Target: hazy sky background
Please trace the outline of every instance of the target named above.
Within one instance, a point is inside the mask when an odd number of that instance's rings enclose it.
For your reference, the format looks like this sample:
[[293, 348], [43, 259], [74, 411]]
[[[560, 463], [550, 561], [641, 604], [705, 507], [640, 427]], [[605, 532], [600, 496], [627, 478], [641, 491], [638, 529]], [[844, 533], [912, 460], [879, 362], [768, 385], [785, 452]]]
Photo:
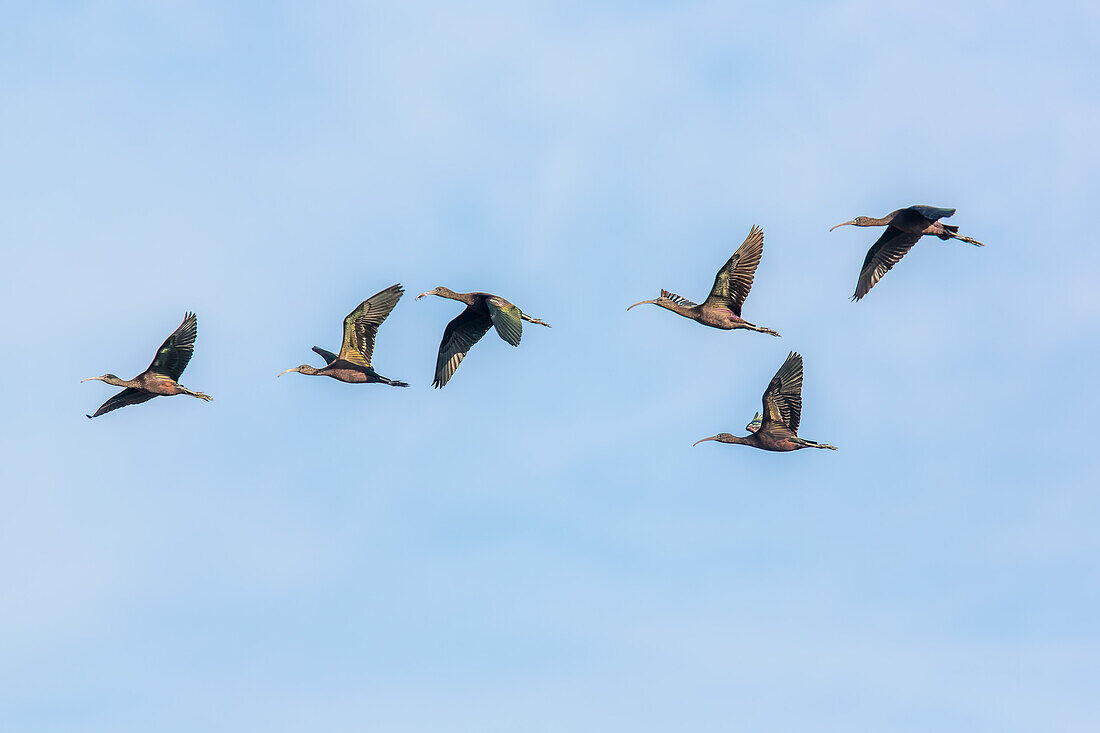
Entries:
[[[0, 728], [37, 732], [470, 730], [1085, 731], [1100, 717], [1100, 471], [1096, 435], [1100, 255], [1094, 218], [1100, 198], [1100, 10], [1095, 3], [367, 3], [208, 2], [4, 3], [0, 25], [0, 346], [0, 498]], [[438, 285], [501, 294], [554, 328], [527, 327], [518, 350], [489, 334], [441, 392], [429, 388], [440, 335], [459, 304], [411, 296]], [[744, 315], [784, 336], [710, 330], [653, 307], [624, 309], [667, 288], [697, 301], [753, 223], [765, 229], [765, 252]], [[958, 207], [953, 223], [988, 247], [924, 240], [858, 305], [847, 300], [875, 231], [830, 225], [916, 203]], [[397, 281], [409, 291], [380, 332], [375, 367], [413, 387], [355, 386], [276, 372], [317, 358], [309, 347], [338, 348], [343, 316], [364, 298]], [[841, 449], [775, 454], [694, 440], [742, 429], [789, 349], [806, 357], [802, 434]], [[188, 309], [199, 314], [198, 346], [182, 383], [215, 396], [212, 404], [178, 396], [85, 420], [114, 390], [84, 376], [139, 373]]]

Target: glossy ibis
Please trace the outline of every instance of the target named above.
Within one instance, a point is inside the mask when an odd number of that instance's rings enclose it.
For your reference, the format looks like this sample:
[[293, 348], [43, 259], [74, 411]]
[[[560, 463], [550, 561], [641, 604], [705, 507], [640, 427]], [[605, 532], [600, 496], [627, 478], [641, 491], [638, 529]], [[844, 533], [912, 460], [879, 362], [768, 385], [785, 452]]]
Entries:
[[457, 293], [445, 287], [441, 286], [416, 296], [416, 301], [430, 294], [464, 303], [467, 307], [447, 325], [439, 348], [433, 386], [440, 389], [449, 381], [471, 347], [485, 335], [490, 327], [494, 327], [501, 339], [514, 346], [519, 346], [522, 333], [522, 320], [549, 327], [548, 323], [523, 313], [518, 307], [501, 297], [483, 292]]
[[936, 236], [943, 240], [956, 239], [978, 246], [985, 246], [981, 242], [957, 233], [959, 226], [940, 224], [939, 219], [952, 217], [956, 210], [952, 208], [943, 208], [921, 205], [915, 205], [894, 211], [883, 218], [859, 217], [832, 227], [830, 231], [842, 226], [851, 225], [863, 227], [886, 226], [884, 233], [869, 249], [862, 267], [852, 299], [858, 301], [897, 263], [923, 235]]
[[305, 364], [283, 371], [278, 376], [290, 372], [295, 372], [307, 375], [326, 376], [347, 383], [380, 383], [398, 387], [407, 387], [408, 383], [390, 379], [379, 374], [372, 367], [372, 357], [378, 329], [393, 309], [404, 292], [400, 284], [395, 284], [365, 300], [344, 319], [344, 333], [339, 356], [317, 346], [311, 349], [325, 359], [327, 365], [319, 369]]
[[191, 390], [179, 384], [178, 380], [191, 359], [197, 334], [197, 317], [189, 311], [181, 324], [161, 345], [149, 367], [142, 373], [130, 380], [123, 380], [111, 373], [80, 380], [84, 382], [98, 380], [124, 389], [109, 399], [92, 415], [86, 415], [89, 419], [126, 406], [143, 403], [157, 396], [170, 396], [183, 394], [209, 401], [213, 398], [203, 393]]
[[697, 441], [694, 445], [708, 441], [746, 445], [764, 450], [785, 452], [805, 448], [838, 449], [833, 446], [804, 439], [797, 436], [802, 405], [801, 394], [803, 375], [803, 361], [800, 355], [792, 351], [772, 379], [763, 396], [763, 412], [756, 415], [746, 428], [751, 434], [743, 437], [723, 433]]
[[633, 304], [628, 310], [638, 305], [652, 303], [707, 326], [724, 330], [746, 329], [779, 336], [776, 331], [750, 323], [741, 317], [742, 306], [752, 286], [755, 272], [762, 256], [763, 242], [763, 232], [759, 227], [753, 226], [747, 238], [717, 273], [711, 292], [701, 306], [662, 288], [660, 297]]

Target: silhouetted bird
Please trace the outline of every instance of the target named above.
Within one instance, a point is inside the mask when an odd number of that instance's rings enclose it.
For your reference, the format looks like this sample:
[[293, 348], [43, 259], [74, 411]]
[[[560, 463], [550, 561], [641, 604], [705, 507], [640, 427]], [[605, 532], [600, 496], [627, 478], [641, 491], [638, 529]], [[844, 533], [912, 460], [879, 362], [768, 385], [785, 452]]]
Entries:
[[723, 433], [697, 441], [694, 445], [707, 441], [714, 441], [744, 445], [771, 451], [791, 451], [809, 447], [836, 450], [834, 446], [804, 439], [797, 436], [802, 405], [801, 394], [803, 375], [803, 361], [800, 355], [792, 351], [771, 381], [763, 396], [763, 414], [758, 413], [746, 428], [751, 434], [743, 437]]
[[307, 375], [326, 376], [347, 383], [381, 383], [398, 387], [408, 387], [407, 383], [382, 376], [373, 369], [371, 361], [378, 329], [393, 309], [404, 292], [400, 284], [395, 284], [364, 301], [344, 319], [344, 334], [339, 356], [317, 346], [311, 348], [326, 360], [326, 366], [318, 369], [306, 364], [283, 371], [278, 376], [290, 372], [296, 372]]
[[850, 225], [865, 227], [886, 225], [886, 230], [868, 251], [858, 279], [856, 289], [852, 299], [858, 301], [897, 263], [923, 235], [936, 236], [943, 240], [956, 239], [978, 246], [984, 246], [981, 242], [957, 233], [959, 226], [940, 224], [939, 219], [952, 217], [956, 210], [952, 208], [940, 208], [922, 205], [916, 205], [894, 211], [883, 218], [859, 217], [832, 227], [831, 231], [841, 226]]
[[548, 323], [523, 313], [518, 307], [501, 297], [483, 292], [457, 293], [445, 287], [441, 286], [416, 296], [416, 301], [430, 294], [464, 303], [467, 307], [447, 325], [439, 348], [433, 386], [439, 388], [447, 384], [471, 347], [479, 341], [491, 327], [495, 327], [500, 338], [514, 346], [519, 346], [522, 333], [522, 320], [549, 327]]
[[177, 383], [191, 358], [197, 334], [197, 317], [192, 313], [188, 312], [180, 326], [167, 338], [158, 350], [154, 359], [146, 370], [131, 380], [123, 380], [111, 373], [81, 380], [83, 382], [97, 380], [111, 385], [125, 388], [107, 401], [92, 415], [87, 415], [88, 418], [96, 417], [119, 408], [145, 402], [157, 396], [170, 396], [183, 394], [209, 401], [213, 398], [203, 393], [191, 390]]
[[727, 330], [736, 329], [747, 329], [779, 336], [775, 330], [754, 325], [741, 318], [742, 306], [752, 286], [755, 272], [762, 256], [763, 234], [759, 227], [753, 226], [744, 242], [717, 273], [711, 292], [702, 305], [696, 304], [674, 293], [662, 289], [660, 298], [634, 303], [628, 310], [638, 305], [652, 303], [710, 327]]

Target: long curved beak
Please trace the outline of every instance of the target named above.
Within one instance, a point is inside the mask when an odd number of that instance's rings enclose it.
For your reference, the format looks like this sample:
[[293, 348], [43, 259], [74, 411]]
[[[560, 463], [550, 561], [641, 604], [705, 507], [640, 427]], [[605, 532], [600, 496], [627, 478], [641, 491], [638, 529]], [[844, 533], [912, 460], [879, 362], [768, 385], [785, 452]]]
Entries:
[[715, 437], [710, 437], [701, 439], [697, 441], [693, 444], [693, 447], [703, 442], [716, 440], [718, 436], [713, 436]]
[[854, 224], [854, 221], [849, 221], [834, 226], [830, 228], [830, 232], [841, 226], [850, 225]]
[[651, 300], [646, 300], [636, 303], [632, 305], [627, 308], [628, 311], [634, 307], [638, 305], [645, 304], [649, 304], [656, 303], [656, 299]]
[[431, 294], [431, 291], [427, 291], [418, 295], [413, 299], [415, 300], [419, 300], [427, 295]]
[[80, 380], [81, 383], [88, 381], [102, 381], [103, 377], [92, 377]]
[[283, 371], [278, 374], [277, 377], [281, 377], [282, 375], [287, 373], [290, 372], [299, 372], [299, 367], [294, 367], [296, 368], [291, 368]]

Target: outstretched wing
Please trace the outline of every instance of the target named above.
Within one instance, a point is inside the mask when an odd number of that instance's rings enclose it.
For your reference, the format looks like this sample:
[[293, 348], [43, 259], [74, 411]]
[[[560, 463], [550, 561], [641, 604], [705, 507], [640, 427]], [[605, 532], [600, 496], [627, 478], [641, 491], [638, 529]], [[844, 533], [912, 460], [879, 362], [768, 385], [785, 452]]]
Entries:
[[329, 351], [319, 347], [315, 346], [311, 349], [324, 358], [327, 364], [330, 364], [337, 359], [337, 355]]
[[890, 224], [883, 234], [869, 249], [860, 273], [855, 292], [851, 299], [858, 301], [898, 262], [921, 237], [920, 233], [906, 232]]
[[759, 227], [753, 225], [749, 234], [737, 250], [717, 273], [712, 290], [705, 302], [707, 306], [727, 308], [740, 317], [742, 306], [752, 287], [755, 272], [761, 260], [763, 244], [763, 232]]
[[943, 208], [924, 205], [916, 205], [908, 207], [910, 211], [914, 211], [932, 221], [936, 221], [942, 218], [948, 218], [954, 215], [956, 210], [953, 208]]
[[158, 350], [147, 371], [168, 376], [174, 381], [178, 381], [189, 362], [192, 356], [197, 333], [197, 319], [194, 313], [188, 312], [180, 326], [167, 338]]
[[404, 291], [400, 284], [396, 284], [366, 299], [345, 318], [343, 340], [339, 357], [354, 364], [364, 367], [370, 367], [378, 328], [394, 308]]
[[156, 396], [155, 394], [132, 388], [126, 388], [109, 399], [99, 407], [93, 415], [87, 415], [88, 418], [93, 418], [123, 407], [142, 403], [151, 399]]
[[522, 333], [522, 321], [520, 309], [506, 300], [498, 296], [491, 296], [486, 301], [492, 322], [499, 336], [508, 343], [514, 346], [519, 346]]
[[482, 338], [492, 325], [491, 319], [474, 311], [469, 307], [447, 324], [439, 349], [433, 387], [442, 388], [450, 379], [470, 348]]
[[661, 297], [662, 297], [680, 305], [687, 307], [695, 307], [697, 304], [679, 295], [663, 289], [661, 291]]
[[801, 410], [801, 390], [803, 378], [803, 361], [800, 355], [792, 351], [774, 376], [764, 394], [762, 400], [763, 412], [760, 430], [766, 431], [785, 428], [796, 435], [799, 427]]

